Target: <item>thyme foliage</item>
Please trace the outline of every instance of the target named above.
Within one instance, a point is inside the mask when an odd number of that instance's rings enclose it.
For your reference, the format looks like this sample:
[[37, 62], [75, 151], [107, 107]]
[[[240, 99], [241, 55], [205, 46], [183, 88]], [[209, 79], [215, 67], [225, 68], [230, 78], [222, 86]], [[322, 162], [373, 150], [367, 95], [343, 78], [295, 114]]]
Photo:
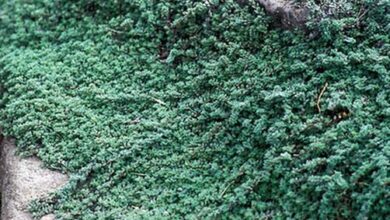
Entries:
[[[26, 155], [38, 155], [48, 167], [69, 173], [71, 178], [68, 184], [49, 198], [34, 202], [30, 207], [35, 217], [54, 212], [59, 219], [337, 219], [385, 219], [389, 214], [390, 96], [390, 37], [389, 0], [344, 1], [342, 9], [325, 13], [320, 7], [313, 11], [321, 14], [321, 19], [313, 19], [307, 31], [286, 31], [274, 27], [273, 21], [255, 1], [123, 0], [100, 1], [86, 0], [11, 0], [2, 0], [0, 18], [0, 60], [2, 92], [1, 99], [1, 124], [6, 134], [16, 137], [20, 151]], [[319, 94], [325, 84], [329, 85], [318, 101]], [[327, 1], [331, 6], [337, 1]]]

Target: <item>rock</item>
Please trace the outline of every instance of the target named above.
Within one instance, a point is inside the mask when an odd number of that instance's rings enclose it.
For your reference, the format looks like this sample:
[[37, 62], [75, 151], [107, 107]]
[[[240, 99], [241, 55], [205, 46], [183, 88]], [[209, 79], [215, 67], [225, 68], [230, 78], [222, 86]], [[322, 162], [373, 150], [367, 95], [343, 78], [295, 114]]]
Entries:
[[269, 14], [273, 16], [276, 21], [280, 23], [281, 26], [285, 28], [304, 27], [306, 21], [309, 15], [309, 10], [307, 6], [303, 4], [297, 4], [291, 0], [257, 0], [265, 9]]
[[[14, 140], [9, 138], [4, 138], [1, 142], [1, 177], [1, 194], [2, 198], [1, 203], [1, 220], [28, 220], [32, 219], [31, 214], [27, 212], [28, 205], [31, 201], [45, 196], [62, 186], [67, 182], [68, 178], [66, 175], [43, 168], [42, 162], [35, 157], [21, 158], [15, 155], [16, 149]], [[54, 215], [48, 215], [41, 219], [47, 220], [54, 219]]]
[[41, 220], [55, 220], [55, 215], [53, 214], [48, 214], [50, 215], [46, 215], [41, 218]]

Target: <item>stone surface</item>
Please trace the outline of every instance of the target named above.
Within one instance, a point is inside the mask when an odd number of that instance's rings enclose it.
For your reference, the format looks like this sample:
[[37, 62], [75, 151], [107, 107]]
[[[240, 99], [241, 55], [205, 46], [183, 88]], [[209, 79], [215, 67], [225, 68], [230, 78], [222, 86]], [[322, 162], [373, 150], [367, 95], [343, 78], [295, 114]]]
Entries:
[[[15, 141], [9, 138], [4, 138], [1, 142], [1, 182], [2, 197], [1, 208], [1, 220], [28, 220], [33, 219], [27, 210], [28, 205], [32, 200], [44, 197], [49, 193], [54, 191], [65, 184], [69, 178], [66, 175], [46, 169], [43, 166], [42, 162], [35, 157], [21, 158], [15, 155], [16, 150]], [[41, 219], [46, 220], [50, 220], [54, 219], [54, 215], [48, 215]]]
[[267, 12], [273, 16], [275, 20], [278, 20], [283, 27], [286, 28], [303, 27], [309, 15], [309, 9], [303, 4], [298, 5], [295, 1], [287, 0], [257, 0], [265, 9]]
[[43, 220], [54, 220], [55, 219], [55, 215], [51, 214], [44, 216], [40, 219]]

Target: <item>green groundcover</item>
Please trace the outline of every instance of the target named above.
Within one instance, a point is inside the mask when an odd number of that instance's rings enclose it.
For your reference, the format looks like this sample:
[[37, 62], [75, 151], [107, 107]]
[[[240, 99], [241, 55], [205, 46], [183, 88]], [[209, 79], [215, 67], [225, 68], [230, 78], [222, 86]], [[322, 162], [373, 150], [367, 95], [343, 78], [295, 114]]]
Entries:
[[314, 7], [306, 29], [282, 30], [255, 0], [46, 0], [0, 0], [0, 78], [1, 82], [0, 123], [6, 134], [15, 137], [21, 154], [39, 156], [48, 167], [68, 173], [71, 178], [67, 185], [46, 199], [33, 202], [30, 209], [36, 218], [47, 213], [55, 213], [58, 219], [386, 219], [390, 213], [389, 167], [390, 143], [390, 0], [308, 1]]

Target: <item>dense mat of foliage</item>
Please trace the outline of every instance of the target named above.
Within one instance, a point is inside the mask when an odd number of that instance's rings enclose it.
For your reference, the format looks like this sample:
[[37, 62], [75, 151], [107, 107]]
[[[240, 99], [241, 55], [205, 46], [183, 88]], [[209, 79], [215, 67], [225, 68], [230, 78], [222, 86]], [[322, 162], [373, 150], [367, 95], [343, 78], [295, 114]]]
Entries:
[[[144, 0], [118, 0], [104, 1], [82, 0], [1, 0], [0, 11], [1, 124], [7, 135], [16, 136], [21, 153], [38, 155], [49, 167], [71, 173], [71, 179], [67, 186], [46, 200], [33, 202], [31, 209], [36, 216], [53, 212], [61, 219], [271, 219], [384, 219], [389, 214], [390, 98], [390, 2], [386, 0], [344, 1], [338, 12], [326, 11], [305, 31], [280, 30], [255, 1], [211, 0], [207, 1], [179, 0], [166, 1]], [[338, 1], [327, 1], [331, 5]]]

